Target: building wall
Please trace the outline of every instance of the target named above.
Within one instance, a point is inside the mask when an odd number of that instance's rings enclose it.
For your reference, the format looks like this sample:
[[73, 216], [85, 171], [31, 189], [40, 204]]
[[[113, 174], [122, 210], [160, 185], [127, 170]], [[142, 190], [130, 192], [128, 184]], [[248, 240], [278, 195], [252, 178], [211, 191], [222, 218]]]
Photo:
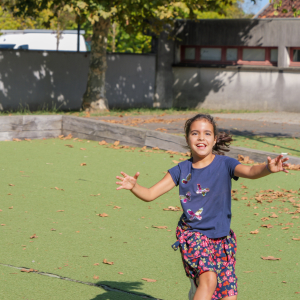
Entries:
[[174, 84], [173, 85], [174, 107], [191, 108], [227, 109], [241, 110], [266, 110], [283, 111], [300, 112], [300, 103], [298, 90], [298, 86], [300, 75], [300, 70], [294, 70], [282, 72], [260, 68], [247, 68], [243, 70], [234, 67], [225, 69], [221, 68], [173, 67]]
[[[0, 110], [16, 110], [22, 108], [34, 110], [39, 109], [44, 109], [58, 108], [64, 110], [76, 110], [80, 109], [82, 101], [82, 97], [85, 91], [86, 87], [89, 64], [89, 53], [56, 52], [0, 50]], [[107, 56], [108, 62], [108, 67], [106, 75], [106, 92], [110, 107], [126, 108], [133, 107], [152, 107], [155, 84], [155, 55], [111, 54]]]

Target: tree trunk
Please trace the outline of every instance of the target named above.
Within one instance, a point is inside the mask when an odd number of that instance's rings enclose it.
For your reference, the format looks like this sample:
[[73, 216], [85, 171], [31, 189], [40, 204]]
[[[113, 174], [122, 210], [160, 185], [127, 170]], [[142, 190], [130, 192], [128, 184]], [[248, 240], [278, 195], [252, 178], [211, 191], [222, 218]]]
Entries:
[[110, 19], [104, 19], [100, 17], [99, 21], [94, 23], [93, 28], [93, 33], [91, 47], [90, 62], [88, 78], [87, 86], [85, 94], [83, 96], [83, 109], [86, 109], [90, 111], [108, 110], [108, 102], [105, 96], [105, 74], [107, 67], [106, 53], [107, 45], [107, 40], [108, 32], [110, 25]]

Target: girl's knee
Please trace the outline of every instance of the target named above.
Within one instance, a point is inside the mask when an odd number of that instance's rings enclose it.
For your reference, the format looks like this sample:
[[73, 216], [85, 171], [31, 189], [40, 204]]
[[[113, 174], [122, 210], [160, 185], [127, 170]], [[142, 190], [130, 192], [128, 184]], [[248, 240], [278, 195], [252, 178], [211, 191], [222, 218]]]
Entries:
[[217, 274], [215, 272], [209, 271], [201, 274], [199, 278], [199, 285], [207, 287], [210, 290], [215, 290], [215, 289], [217, 285]]

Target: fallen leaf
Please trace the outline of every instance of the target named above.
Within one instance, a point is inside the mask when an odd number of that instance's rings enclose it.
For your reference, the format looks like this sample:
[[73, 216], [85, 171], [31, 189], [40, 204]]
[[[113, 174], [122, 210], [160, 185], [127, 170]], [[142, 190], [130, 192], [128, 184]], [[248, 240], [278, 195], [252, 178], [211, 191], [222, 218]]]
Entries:
[[86, 150], [86, 148], [80, 148], [80, 150]]
[[265, 257], [261, 256], [262, 259], [265, 260], [281, 260], [281, 258], [276, 258], [272, 256], [269, 256]]
[[157, 147], [153, 147], [152, 150], [159, 150], [161, 149]]
[[73, 135], [72, 137], [72, 134], [70, 134], [68, 135], [62, 139], [66, 140], [71, 139], [72, 139]]
[[21, 140], [17, 138], [13, 138], [13, 141], [20, 142]]
[[283, 227], [282, 230], [286, 230], [290, 228], [288, 227]]
[[33, 269], [28, 269], [22, 268], [21, 271], [22, 272], [30, 273], [31, 272], [38, 271]]
[[64, 189], [61, 189], [57, 187], [55, 187], [50, 189], [53, 189], [60, 190], [64, 191]]
[[16, 186], [13, 184], [9, 184], [9, 186]]
[[271, 213], [273, 214], [269, 216], [272, 218], [278, 218], [278, 216], [274, 213]]
[[272, 228], [274, 227], [270, 224], [262, 224], [261, 227]]
[[149, 282], [156, 282], [157, 280], [146, 278], [142, 278], [142, 280]]
[[169, 227], [165, 226], [156, 226], [152, 225], [153, 228], [163, 229], [167, 229]]
[[254, 213], [254, 215], [258, 216], [260, 214], [258, 213]]
[[31, 139], [27, 138], [23, 139], [26, 141], [31, 141]]
[[105, 258], [103, 261], [104, 265], [105, 264], [113, 265], [115, 263], [107, 261]]
[[112, 144], [115, 146], [118, 146], [120, 143], [120, 141], [116, 141]]
[[97, 266], [100, 264], [98, 263], [93, 264], [96, 266]]
[[57, 212], [64, 212], [64, 210], [57, 210]]
[[74, 146], [70, 144], [68, 144], [64, 145], [70, 148], [74, 148]]
[[114, 206], [113, 209], [120, 209], [122, 208], [118, 206]]
[[259, 232], [259, 230], [257, 229], [253, 231], [250, 231], [250, 234], [258, 234]]
[[12, 206], [10, 207], [9, 208], [9, 209], [13, 209], [13, 206]]
[[181, 211], [181, 208], [177, 206], [173, 207], [174, 206], [170, 206], [167, 208], [162, 209], [165, 211]]
[[255, 271], [244, 271], [244, 273], [250, 273]]
[[118, 272], [118, 274], [123, 275], [123, 273], [122, 272]]
[[[292, 238], [292, 240], [299, 241], [300, 241], [300, 238]], [[1, 223], [1, 225], [2, 225], [2, 224]]]
[[9, 195], [13, 195], [10, 193], [6, 194]]
[[248, 200], [248, 197], [242, 197], [241, 200]]
[[286, 281], [282, 281], [282, 283], [288, 283]]
[[101, 213], [103, 214], [97, 214], [98, 216], [103, 217], [108, 217], [109, 215], [105, 213]]
[[98, 280], [99, 278], [99, 276], [94, 275], [93, 278], [94, 280]]
[[104, 140], [101, 141], [97, 144], [102, 145], [107, 145], [108, 143]]
[[292, 219], [298, 219], [300, 217], [298, 216], [292, 216]]
[[38, 238], [39, 237], [35, 234], [34, 233], [31, 237], [30, 235], [30, 239]]
[[181, 163], [179, 161], [173, 160], [172, 161], [173, 163], [177, 164]]
[[56, 229], [52, 228], [51, 227], [51, 231], [56, 231]]
[[86, 163], [81, 163], [80, 166], [86, 166]]
[[1, 224], [1, 226], [6, 226], [6, 224]]
[[260, 219], [263, 221], [269, 220], [269, 218], [268, 217], [264, 217]]

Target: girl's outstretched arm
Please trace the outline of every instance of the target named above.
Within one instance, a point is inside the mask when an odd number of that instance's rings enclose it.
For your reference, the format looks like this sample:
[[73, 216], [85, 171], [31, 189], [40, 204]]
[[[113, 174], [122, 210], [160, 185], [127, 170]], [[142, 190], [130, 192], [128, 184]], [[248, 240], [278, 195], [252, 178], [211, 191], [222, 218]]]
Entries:
[[263, 177], [268, 175], [272, 173], [276, 173], [282, 171], [286, 173], [288, 173], [288, 171], [283, 167], [287, 167], [288, 165], [289, 164], [285, 163], [288, 159], [289, 158], [283, 158], [283, 155], [280, 155], [274, 159], [272, 159], [268, 157], [267, 165], [260, 165], [248, 166], [240, 164], [236, 166], [234, 173], [235, 176], [240, 177], [252, 179], [255, 179]]
[[116, 182], [116, 184], [120, 185], [117, 189], [117, 190], [124, 189], [130, 190], [135, 196], [144, 201], [149, 202], [154, 200], [157, 198], [170, 190], [175, 187], [175, 184], [169, 172], [165, 175], [163, 179], [150, 188], [146, 188], [142, 186], [141, 186], [137, 183], [137, 179], [140, 174], [138, 171], [133, 177], [132, 177], [123, 172], [120, 173], [124, 176], [123, 177], [119, 176], [115, 177], [120, 180], [120, 182]]

